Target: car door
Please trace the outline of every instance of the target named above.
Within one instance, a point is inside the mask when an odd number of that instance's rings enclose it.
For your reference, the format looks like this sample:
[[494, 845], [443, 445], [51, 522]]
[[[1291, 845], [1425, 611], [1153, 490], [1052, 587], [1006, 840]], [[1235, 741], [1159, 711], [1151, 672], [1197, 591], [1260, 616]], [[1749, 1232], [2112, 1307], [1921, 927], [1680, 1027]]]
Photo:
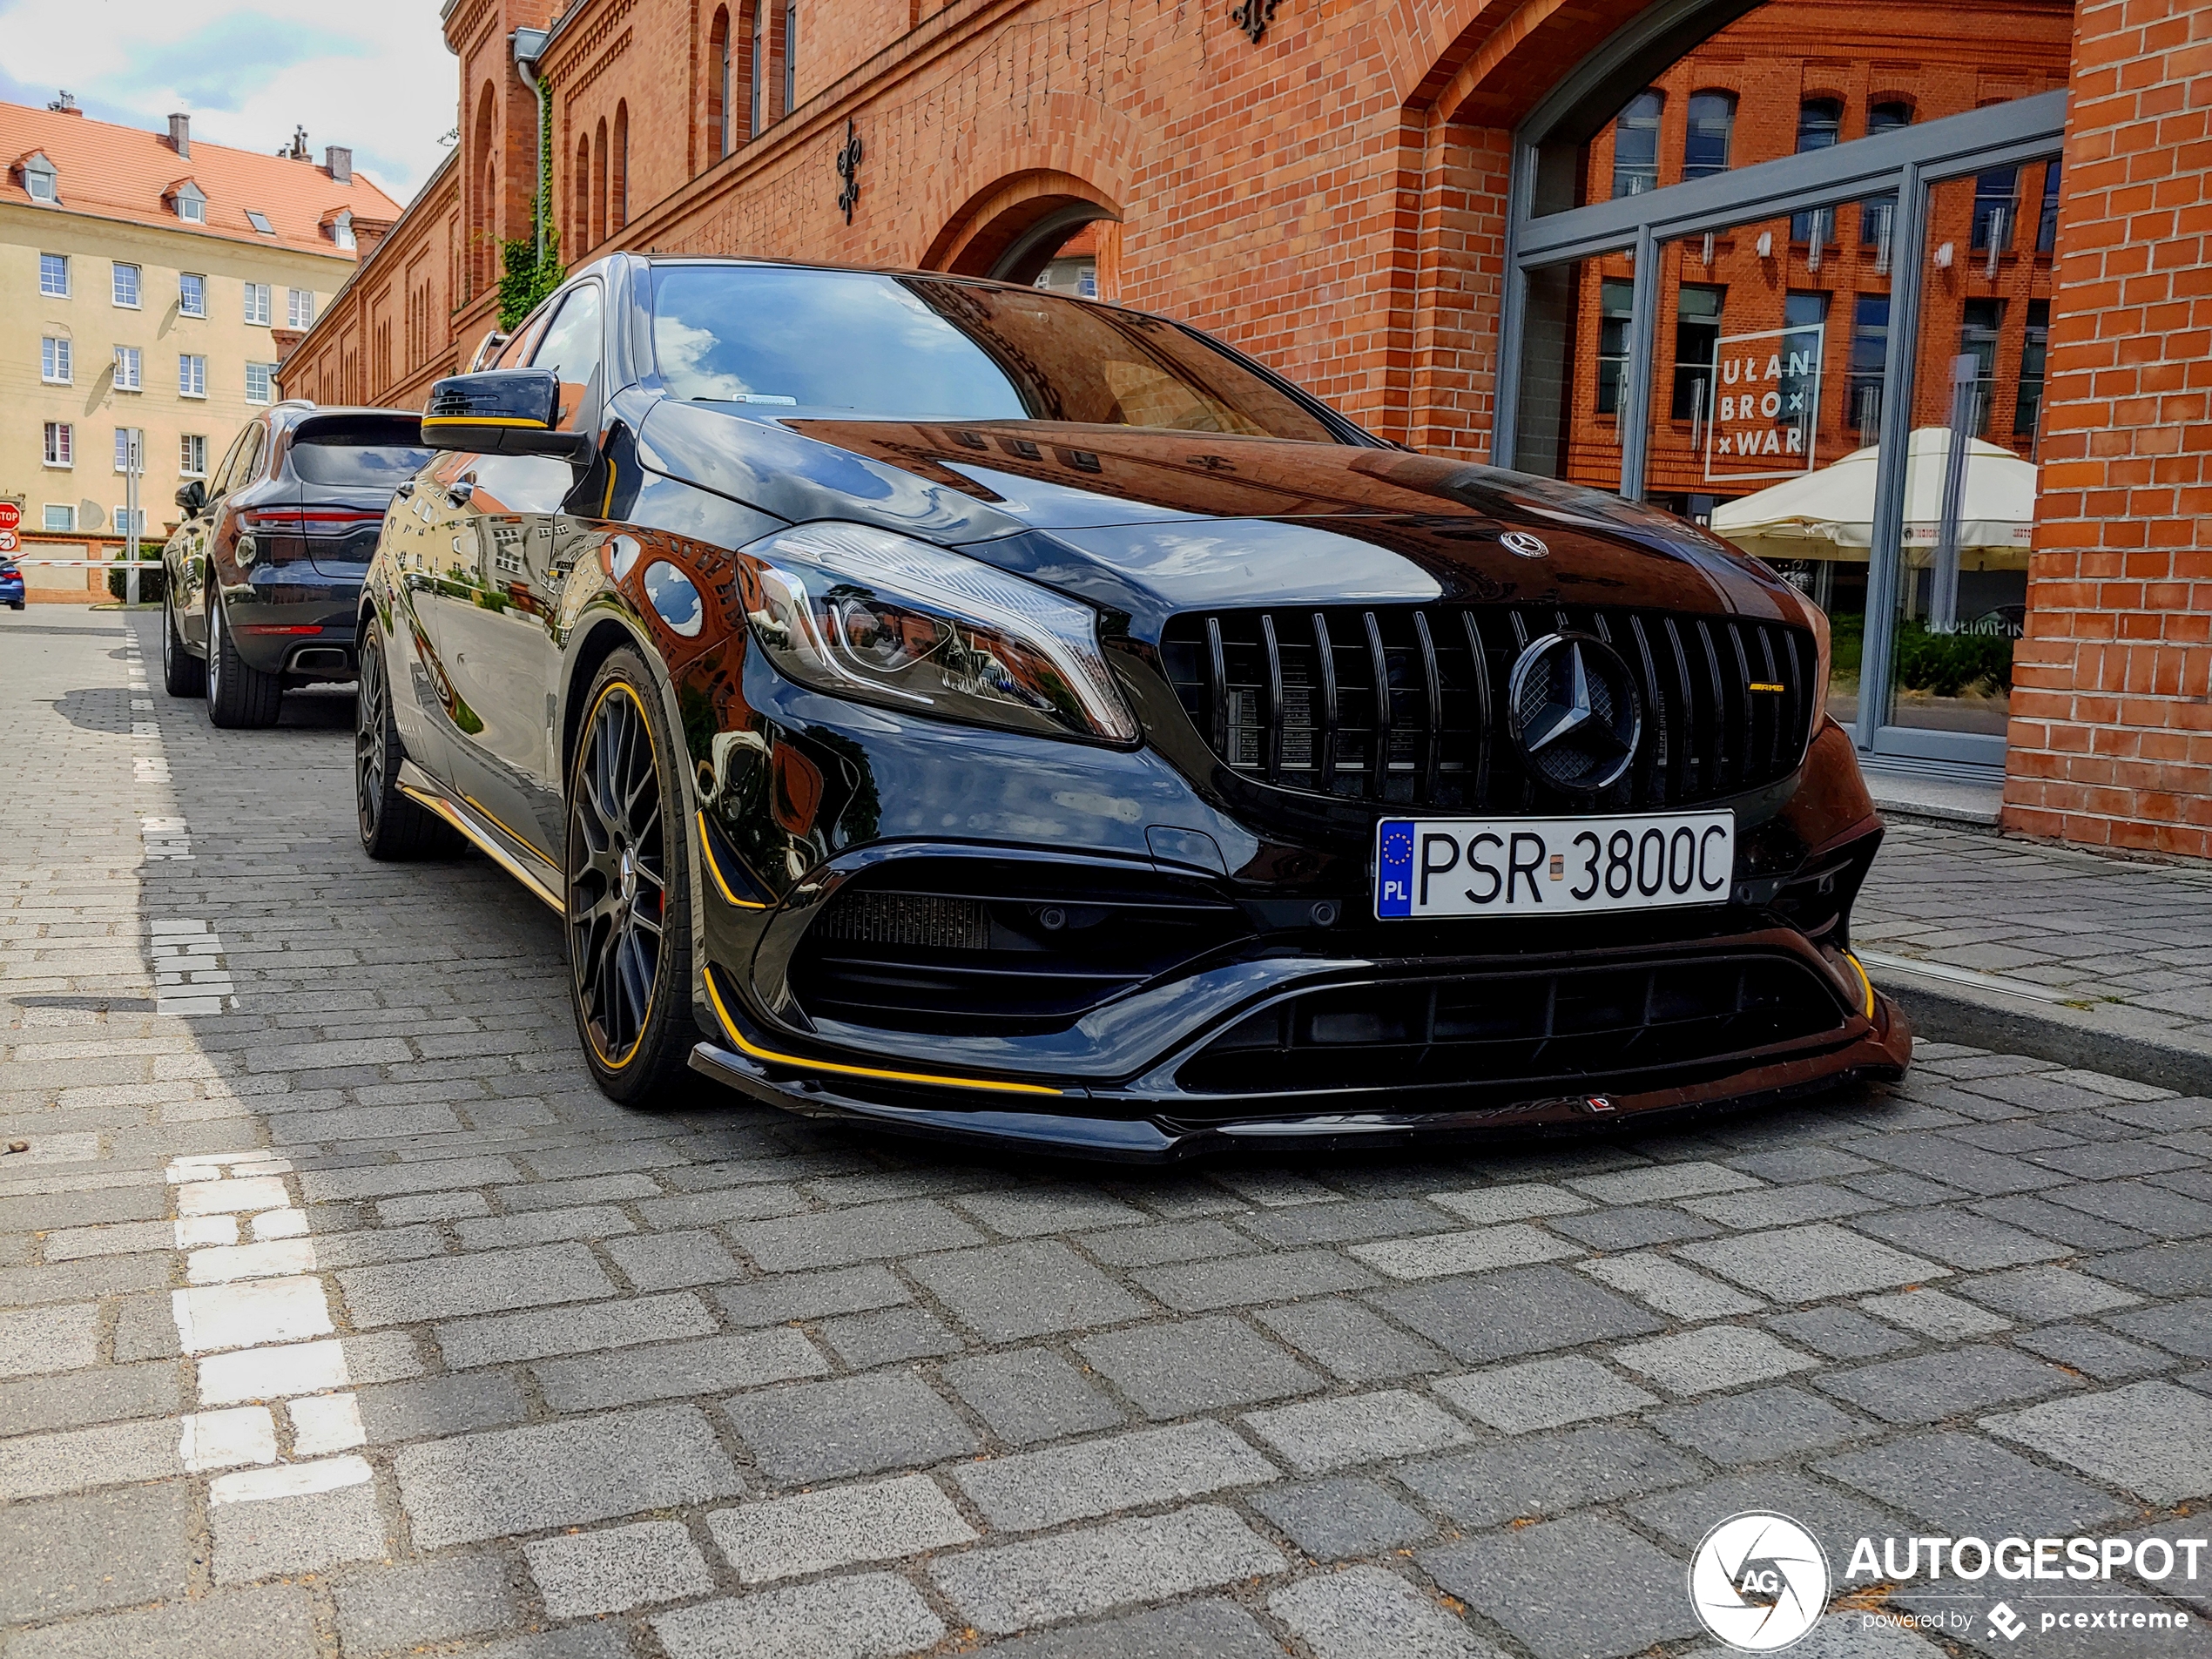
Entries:
[[[556, 721], [561, 644], [557, 597], [570, 565], [556, 551], [556, 523], [577, 478], [570, 463], [543, 457], [455, 453], [434, 468], [433, 511], [443, 510], [450, 522], [434, 529], [429, 544], [451, 548], [453, 564], [429, 599], [428, 631], [452, 689], [459, 787], [466, 799], [513, 839], [558, 867], [563, 827]], [[572, 431], [594, 422], [604, 345], [604, 305], [599, 283], [586, 280], [563, 295], [525, 366], [554, 368], [562, 379], [561, 424]]]
[[253, 422], [239, 432], [209, 479], [206, 496], [200, 510], [179, 528], [174, 541], [176, 550], [172, 578], [175, 583], [172, 605], [182, 637], [203, 653], [206, 646], [205, 600], [208, 536], [225, 495], [234, 484], [243, 455], [259, 426]]

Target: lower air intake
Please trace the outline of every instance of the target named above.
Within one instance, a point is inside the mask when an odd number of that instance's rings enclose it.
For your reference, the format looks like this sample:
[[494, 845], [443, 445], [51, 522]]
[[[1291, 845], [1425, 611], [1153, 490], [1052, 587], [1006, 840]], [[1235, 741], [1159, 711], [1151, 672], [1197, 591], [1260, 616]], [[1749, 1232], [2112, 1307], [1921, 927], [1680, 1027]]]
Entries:
[[1256, 1014], [1222, 1034], [1178, 1069], [1177, 1082], [1194, 1094], [1258, 1095], [1373, 1088], [1379, 1079], [1406, 1088], [1495, 1084], [1581, 1089], [1615, 1077], [1733, 1058], [1841, 1030], [1850, 1017], [1811, 969], [1791, 957], [1748, 956], [1672, 961], [1634, 968], [1516, 973], [1332, 988], [1306, 993]]

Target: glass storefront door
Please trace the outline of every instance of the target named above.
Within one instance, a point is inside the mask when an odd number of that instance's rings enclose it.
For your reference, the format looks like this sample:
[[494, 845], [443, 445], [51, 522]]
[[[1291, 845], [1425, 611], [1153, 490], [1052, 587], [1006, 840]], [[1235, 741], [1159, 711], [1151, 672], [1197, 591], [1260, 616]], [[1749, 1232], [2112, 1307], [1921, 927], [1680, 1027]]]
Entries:
[[[1768, 563], [1830, 613], [1835, 644], [1831, 711], [1870, 756], [1974, 771], [2002, 766], [2013, 642], [2024, 631], [2063, 98], [2064, 39], [2054, 9], [2020, 0], [2021, 60], [2050, 56], [2049, 79], [2014, 75], [1998, 98], [1946, 111], [1888, 66], [1860, 91], [1812, 90], [1833, 66], [1811, 60], [1785, 81], [1744, 78], [1723, 44], [1788, 55], [1793, 0], [1771, 0], [1632, 90], [1633, 59], [1613, 63], [1608, 85], [1581, 97], [1571, 79], [1523, 133], [1497, 460], [1522, 469], [1640, 496], [1704, 523]], [[1922, 54], [1932, 90], [1950, 57]], [[1593, 99], [1618, 113], [1602, 125], [1588, 119]]]

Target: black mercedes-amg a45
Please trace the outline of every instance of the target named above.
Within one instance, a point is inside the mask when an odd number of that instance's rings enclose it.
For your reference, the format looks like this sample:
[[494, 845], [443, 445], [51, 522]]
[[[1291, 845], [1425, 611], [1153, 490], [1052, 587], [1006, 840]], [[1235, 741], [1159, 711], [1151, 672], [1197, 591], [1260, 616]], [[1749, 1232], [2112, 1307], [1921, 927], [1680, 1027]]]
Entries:
[[791, 1110], [1135, 1160], [1232, 1143], [1371, 1143], [1784, 1097], [1906, 1065], [1911, 1032], [1850, 953], [1848, 916], [1882, 832], [1843, 731], [1825, 715], [1826, 623], [1791, 586], [1701, 529], [1614, 496], [1386, 445], [1258, 365], [1171, 320], [1026, 288], [954, 277], [618, 254], [592, 264], [430, 396], [421, 436], [439, 452], [392, 503], [364, 594], [357, 777], [362, 840], [381, 859], [468, 838], [563, 918], [577, 1027], [592, 1074], [616, 1100], [649, 1106], [684, 1065]]

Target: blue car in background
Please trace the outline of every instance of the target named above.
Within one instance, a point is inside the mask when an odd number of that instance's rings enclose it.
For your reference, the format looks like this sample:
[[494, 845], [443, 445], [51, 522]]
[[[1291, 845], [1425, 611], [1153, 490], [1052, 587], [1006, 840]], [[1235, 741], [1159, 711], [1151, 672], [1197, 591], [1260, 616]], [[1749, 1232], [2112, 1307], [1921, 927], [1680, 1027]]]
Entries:
[[25, 581], [18, 567], [12, 558], [0, 555], [0, 604], [17, 610], [24, 610], [26, 603]]

